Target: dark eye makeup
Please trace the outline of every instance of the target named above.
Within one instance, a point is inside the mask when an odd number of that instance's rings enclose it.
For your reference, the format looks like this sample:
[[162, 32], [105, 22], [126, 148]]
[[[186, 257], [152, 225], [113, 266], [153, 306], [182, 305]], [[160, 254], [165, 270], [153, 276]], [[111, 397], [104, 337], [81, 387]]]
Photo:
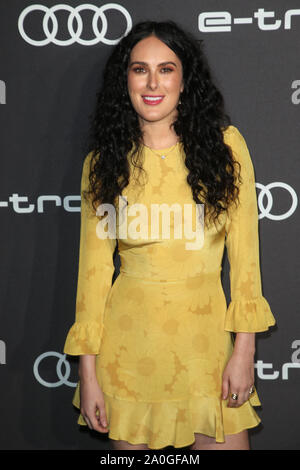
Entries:
[[[173, 71], [173, 69], [168, 67], [164, 67], [160, 70], [166, 70], [168, 73]], [[136, 72], [144, 68], [142, 67], [138, 67], [131, 69]]]

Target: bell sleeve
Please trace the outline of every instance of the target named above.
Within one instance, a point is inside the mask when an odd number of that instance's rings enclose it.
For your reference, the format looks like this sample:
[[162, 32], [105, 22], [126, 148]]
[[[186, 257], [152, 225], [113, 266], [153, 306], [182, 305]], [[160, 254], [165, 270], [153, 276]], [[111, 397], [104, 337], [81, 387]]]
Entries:
[[258, 212], [254, 168], [245, 140], [236, 127], [231, 126], [228, 135], [229, 141], [224, 143], [229, 144], [232, 150], [234, 159], [241, 164], [240, 172], [242, 183], [237, 182], [240, 188], [239, 198], [241, 203], [237, 206], [233, 203], [229, 211], [225, 226], [226, 237], [225, 242], [230, 268], [230, 287], [231, 299], [226, 312], [224, 330], [234, 332], [260, 332], [268, 330], [270, 326], [275, 325], [276, 321], [271, 311], [270, 305], [262, 293], [259, 253]]
[[64, 353], [71, 355], [98, 354], [100, 347], [103, 330], [103, 315], [108, 295], [112, 285], [112, 277], [114, 273], [114, 269], [113, 256], [116, 245], [116, 238], [109, 238], [103, 239], [98, 237], [96, 231], [96, 226], [100, 219], [93, 208], [90, 201], [86, 201], [83, 195], [83, 191], [88, 188], [89, 180], [88, 178], [89, 174], [91, 153], [89, 153], [85, 159], [83, 165], [81, 181], [81, 216], [79, 254], [79, 260], [77, 284], [76, 305], [75, 321], [69, 330], [66, 339], [64, 347]]

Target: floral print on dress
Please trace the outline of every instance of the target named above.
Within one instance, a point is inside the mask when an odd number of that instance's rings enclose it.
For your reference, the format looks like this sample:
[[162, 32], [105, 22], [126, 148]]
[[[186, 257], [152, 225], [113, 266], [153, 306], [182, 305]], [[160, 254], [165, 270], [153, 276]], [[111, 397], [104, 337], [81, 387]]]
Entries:
[[[240, 205], [232, 207], [219, 228], [205, 228], [203, 246], [197, 250], [186, 250], [185, 239], [135, 239], [129, 236], [118, 240], [121, 263], [120, 273], [112, 286], [112, 277], [114, 272], [113, 255], [117, 241], [113, 239], [102, 240], [96, 236], [97, 217], [82, 197], [78, 280], [75, 321], [68, 332], [63, 352], [70, 355], [95, 354], [97, 379], [105, 397], [105, 405], [111, 439], [125, 440], [133, 444], [146, 443], [149, 448], [158, 449], [166, 446], [183, 447], [194, 443], [194, 433], [202, 433], [215, 438], [217, 442], [224, 442], [226, 435], [257, 426], [261, 421], [253, 407], [262, 405], [256, 390], [240, 408], [229, 408], [221, 396], [222, 375], [233, 350], [232, 332], [256, 332], [265, 331], [276, 322], [269, 304], [262, 293], [259, 258], [258, 215], [254, 171], [252, 161], [245, 140], [237, 128], [231, 125], [224, 132], [224, 142], [230, 146], [241, 167]], [[146, 184], [137, 191], [133, 181], [122, 191], [128, 199], [129, 207], [138, 202], [149, 208], [152, 203], [164, 203], [195, 204], [186, 177], [183, 146], [179, 143], [164, 160], [144, 146], [144, 168], [147, 173]], [[230, 284], [231, 302], [227, 305], [221, 282], [221, 263], [225, 246], [230, 264]], [[81, 191], [87, 188], [90, 153], [84, 161], [81, 183]], [[80, 382], [78, 382], [72, 403], [80, 409]], [[79, 425], [87, 425], [80, 413], [78, 420]]]

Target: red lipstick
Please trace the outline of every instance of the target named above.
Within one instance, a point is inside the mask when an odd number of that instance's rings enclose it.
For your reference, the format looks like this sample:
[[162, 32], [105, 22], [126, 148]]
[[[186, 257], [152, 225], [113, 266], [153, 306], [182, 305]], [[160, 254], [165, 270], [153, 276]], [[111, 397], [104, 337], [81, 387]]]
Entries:
[[142, 95], [143, 100], [145, 104], [150, 105], [156, 105], [162, 102], [164, 97], [163, 95]]

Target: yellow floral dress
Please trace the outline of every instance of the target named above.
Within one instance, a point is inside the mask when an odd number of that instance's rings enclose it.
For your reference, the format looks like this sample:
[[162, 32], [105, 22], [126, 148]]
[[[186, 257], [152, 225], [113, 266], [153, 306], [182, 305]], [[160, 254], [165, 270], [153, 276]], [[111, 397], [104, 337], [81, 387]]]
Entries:
[[[186, 249], [187, 238], [170, 238], [125, 236], [105, 239], [98, 236], [99, 219], [82, 196], [79, 264], [75, 321], [69, 330], [63, 352], [70, 355], [95, 354], [97, 379], [104, 395], [110, 439], [127, 441], [132, 444], [146, 443], [149, 448], [156, 449], [171, 445], [177, 448], [191, 445], [195, 440], [194, 433], [201, 433], [215, 438], [217, 442], [224, 443], [226, 434], [233, 434], [258, 425], [261, 421], [253, 407], [262, 405], [256, 392], [239, 408], [227, 408], [228, 399], [222, 400], [222, 374], [233, 350], [234, 342], [232, 332], [263, 332], [276, 323], [268, 302], [262, 294], [259, 254], [258, 217], [254, 170], [251, 158], [244, 138], [236, 127], [231, 125], [224, 132], [224, 142], [231, 146], [235, 158], [241, 165], [240, 206], [233, 205], [229, 214], [223, 216], [219, 225], [204, 229], [203, 245], [198, 249]], [[186, 179], [188, 171], [184, 163], [183, 145], [179, 142], [164, 159], [159, 157], [170, 149], [155, 150], [156, 156], [147, 146], [143, 147], [143, 166], [147, 174], [146, 184], [137, 186], [132, 177], [122, 194], [128, 200], [128, 226], [137, 216], [129, 208], [137, 202], [150, 209], [151, 204], [186, 204], [196, 206]], [[228, 307], [221, 282], [221, 265], [225, 245], [230, 265], [230, 282], [231, 300]], [[114, 272], [113, 255], [117, 242], [121, 261], [120, 273], [112, 286], [112, 277]], [[81, 191], [88, 187], [89, 153], [83, 165]], [[79, 381], [73, 399], [73, 404], [80, 409]], [[87, 425], [80, 413], [77, 424]], [[174, 218], [170, 222], [170, 227], [174, 228]]]

